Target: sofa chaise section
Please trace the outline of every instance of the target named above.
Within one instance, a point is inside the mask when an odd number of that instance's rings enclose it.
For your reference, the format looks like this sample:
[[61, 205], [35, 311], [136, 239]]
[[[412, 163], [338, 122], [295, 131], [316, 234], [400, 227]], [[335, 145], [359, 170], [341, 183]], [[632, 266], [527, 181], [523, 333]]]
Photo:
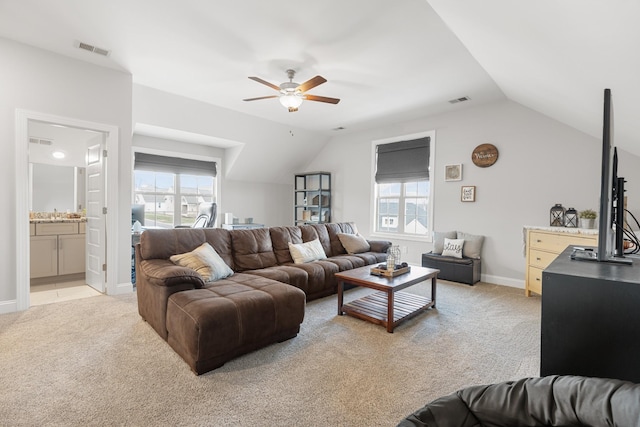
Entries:
[[201, 374], [222, 366], [225, 362], [238, 356], [274, 343], [284, 341], [296, 336], [304, 317], [305, 296], [303, 291], [292, 286], [269, 279], [239, 273], [203, 288], [174, 293], [168, 299], [167, 318], [168, 344], [183, 358], [195, 373]]

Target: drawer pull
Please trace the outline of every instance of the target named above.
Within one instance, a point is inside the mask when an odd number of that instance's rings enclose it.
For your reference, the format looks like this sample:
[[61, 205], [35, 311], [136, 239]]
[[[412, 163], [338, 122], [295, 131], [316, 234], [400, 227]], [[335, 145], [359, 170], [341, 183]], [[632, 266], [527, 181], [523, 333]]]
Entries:
[[537, 278], [534, 280], [539, 281], [540, 281], [540, 278]]
[[537, 243], [541, 243], [543, 241], [539, 239], [536, 240]]
[[537, 261], [541, 261], [541, 258], [537, 257], [536, 258]]

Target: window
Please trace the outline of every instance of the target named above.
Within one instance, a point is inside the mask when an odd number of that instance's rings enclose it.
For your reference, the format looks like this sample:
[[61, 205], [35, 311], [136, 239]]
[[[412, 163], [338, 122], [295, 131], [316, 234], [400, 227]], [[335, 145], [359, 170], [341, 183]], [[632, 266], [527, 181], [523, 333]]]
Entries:
[[134, 204], [145, 204], [145, 226], [153, 226], [167, 228], [172, 228], [178, 225], [191, 225], [195, 221], [200, 203], [216, 201], [216, 163], [152, 155], [144, 153], [136, 153], [134, 169]]
[[432, 226], [432, 214], [433, 210], [432, 195], [432, 183], [429, 178], [429, 171], [430, 165], [433, 161], [433, 132], [422, 134], [414, 135], [387, 141], [374, 141], [374, 150], [375, 184], [374, 188], [375, 198], [375, 231], [381, 233], [390, 233], [416, 237], [429, 237]]

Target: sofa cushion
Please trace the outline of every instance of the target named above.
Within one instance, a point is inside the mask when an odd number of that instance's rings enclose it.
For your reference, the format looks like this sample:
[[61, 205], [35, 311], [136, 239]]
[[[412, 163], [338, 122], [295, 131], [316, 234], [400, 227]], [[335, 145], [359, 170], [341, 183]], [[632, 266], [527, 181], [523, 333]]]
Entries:
[[[461, 258], [446, 256], [439, 254], [435, 254], [431, 251], [430, 253], [422, 254], [423, 259], [426, 258], [439, 262], [455, 264], [464, 265], [470, 265], [474, 263], [474, 259], [468, 258], [464, 258], [466, 257]], [[425, 266], [423, 262], [423, 266], [429, 267], [431, 266], [426, 265]], [[430, 267], [433, 268], [440, 268], [438, 267]]]
[[304, 270], [307, 275], [307, 280], [306, 287], [300, 289], [303, 289], [309, 300], [333, 294], [337, 289], [337, 280], [334, 273], [340, 272], [338, 266], [334, 263], [326, 259], [301, 264], [293, 264], [293, 263], [286, 265], [298, 269]]
[[328, 257], [332, 256], [331, 248], [331, 244], [328, 231], [325, 224], [313, 224], [311, 225], [305, 225], [300, 227], [302, 234], [303, 242], [307, 242], [315, 239], [319, 239], [327, 256]]
[[467, 233], [461, 232], [457, 232], [457, 239], [464, 239], [465, 242], [463, 248], [463, 256], [471, 258], [481, 259], [481, 251], [484, 239], [484, 236], [480, 235], [475, 235]]
[[323, 248], [318, 239], [316, 239], [309, 242], [297, 244], [289, 243], [289, 249], [294, 263], [299, 264], [327, 258]]
[[205, 282], [210, 282], [225, 278], [233, 274], [233, 270], [227, 266], [221, 257], [220, 257], [209, 243], [205, 242], [197, 248], [192, 251], [171, 256], [170, 259], [174, 264], [185, 267], [191, 268], [200, 274]]
[[268, 228], [257, 228], [259, 229], [236, 230], [231, 231], [231, 242], [232, 242], [235, 270], [239, 272], [256, 269], [266, 268], [277, 264], [276, 256], [273, 250], [270, 234]]
[[[369, 264], [368, 260], [360, 254], [352, 255], [346, 254], [329, 257], [327, 260], [334, 263], [338, 266], [339, 271], [351, 270], [352, 269], [362, 267]], [[384, 256], [386, 260], [386, 253]]]
[[463, 254], [463, 247], [465, 243], [465, 239], [452, 239], [444, 238], [444, 245], [442, 253], [443, 256], [451, 256], [457, 258], [462, 258]]
[[366, 252], [370, 250], [370, 246], [366, 239], [360, 235], [356, 234], [338, 233], [338, 237], [345, 250], [350, 254], [354, 254]]
[[442, 254], [444, 247], [444, 238], [453, 239], [457, 238], [457, 231], [448, 231], [446, 232], [434, 232], [434, 241], [433, 254]]
[[273, 249], [276, 257], [277, 263], [280, 265], [291, 263], [293, 263], [289, 247], [289, 243], [303, 243], [302, 230], [298, 227], [289, 226], [287, 227], [273, 227], [269, 228], [271, 237]]

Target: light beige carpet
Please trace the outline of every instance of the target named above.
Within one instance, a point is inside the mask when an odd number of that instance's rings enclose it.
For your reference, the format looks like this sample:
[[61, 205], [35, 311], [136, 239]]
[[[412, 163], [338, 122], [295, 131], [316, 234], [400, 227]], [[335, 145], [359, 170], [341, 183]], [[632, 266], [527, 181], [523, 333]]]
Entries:
[[[91, 426], [95, 425], [162, 426], [395, 426], [399, 420], [433, 399], [463, 387], [539, 375], [540, 298], [526, 298], [522, 290], [482, 283], [472, 286], [439, 281], [437, 308], [408, 321], [389, 335], [383, 327], [347, 316], [337, 316], [336, 295], [309, 303], [300, 333], [296, 338], [241, 357], [208, 374], [196, 377], [178, 355], [138, 316], [136, 294], [115, 297], [101, 296], [34, 307], [24, 312], [0, 315], [0, 425], [21, 426]], [[372, 291], [360, 288], [346, 292], [345, 302]], [[428, 296], [430, 287], [425, 282], [407, 290]]]

